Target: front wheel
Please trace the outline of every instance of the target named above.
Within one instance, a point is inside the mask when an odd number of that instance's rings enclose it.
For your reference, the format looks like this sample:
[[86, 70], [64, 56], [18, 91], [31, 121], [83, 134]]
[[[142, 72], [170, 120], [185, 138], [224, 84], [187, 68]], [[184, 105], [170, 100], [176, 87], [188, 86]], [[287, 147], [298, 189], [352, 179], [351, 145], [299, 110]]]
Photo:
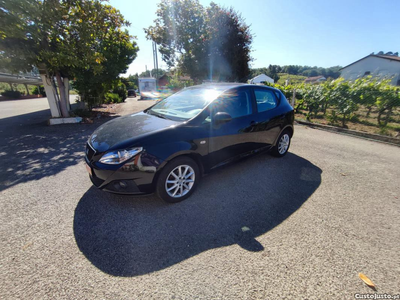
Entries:
[[200, 178], [199, 168], [196, 162], [192, 159], [188, 157], [178, 157], [167, 164], [161, 172], [157, 182], [156, 192], [159, 197], [165, 201], [171, 203], [176, 203], [184, 200], [190, 196], [194, 191]]
[[284, 130], [286, 131], [282, 132], [277, 141], [277, 143], [272, 149], [271, 154], [277, 157], [283, 157], [287, 153], [290, 146], [291, 140], [291, 136], [289, 132], [290, 131]]

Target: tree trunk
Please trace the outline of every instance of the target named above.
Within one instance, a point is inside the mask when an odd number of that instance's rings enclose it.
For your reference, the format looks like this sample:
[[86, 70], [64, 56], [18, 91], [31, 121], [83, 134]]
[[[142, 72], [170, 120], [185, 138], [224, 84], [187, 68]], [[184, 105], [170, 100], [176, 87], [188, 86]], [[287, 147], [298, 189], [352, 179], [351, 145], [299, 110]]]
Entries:
[[342, 127], [345, 127], [345, 124], [346, 116], [347, 115], [343, 114], [342, 123]]
[[11, 91], [14, 91], [12, 83], [9, 83]]
[[328, 102], [326, 101], [323, 108], [323, 114], [325, 117], [327, 109], [328, 105]]
[[46, 95], [49, 105], [52, 117], [54, 118], [59, 117], [61, 117], [61, 115], [57, 99], [56, 91], [53, 82], [52, 78], [47, 72], [47, 76], [46, 74], [39, 74], [42, 79], [43, 84]]
[[30, 95], [29, 92], [28, 86], [29, 85], [25, 84], [24, 85], [26, 89], [28, 97]]
[[384, 109], [380, 109], [382, 110], [379, 110], [377, 119], [378, 123], [378, 127], [379, 126], [383, 125], [381, 123], [381, 118], [382, 114], [384, 111]]
[[367, 106], [368, 110], [367, 115], [366, 113], [366, 117], [369, 117], [372, 109], [372, 106]]
[[71, 111], [70, 97], [69, 88], [69, 79], [65, 77], [63, 77], [63, 81], [65, 89], [65, 95], [67, 103], [68, 111]]
[[57, 70], [56, 74], [56, 78], [59, 90], [60, 104], [61, 111], [62, 117], [69, 117], [68, 106], [67, 100], [66, 97], [65, 88], [63, 80], [61, 79], [61, 75]]
[[384, 126], [387, 126], [388, 123], [392, 113], [392, 108], [391, 106], [388, 110], [388, 112], [387, 112], [384, 124]]

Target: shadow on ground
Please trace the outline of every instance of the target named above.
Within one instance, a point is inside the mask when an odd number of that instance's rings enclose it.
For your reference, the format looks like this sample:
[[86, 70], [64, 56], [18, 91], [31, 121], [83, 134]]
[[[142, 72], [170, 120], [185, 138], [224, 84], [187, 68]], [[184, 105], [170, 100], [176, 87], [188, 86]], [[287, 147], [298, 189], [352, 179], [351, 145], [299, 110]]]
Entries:
[[50, 117], [50, 111], [47, 109], [41, 111], [0, 119], [0, 191], [4, 190], [17, 184], [39, 179], [57, 174], [69, 166], [77, 164], [83, 159], [85, 146], [87, 140], [94, 130], [103, 123], [111, 119], [115, 115], [110, 115], [102, 119], [96, 120], [94, 124], [79, 124], [48, 126], [47, 121]]
[[281, 223], [302, 206], [305, 201], [311, 196], [321, 183], [321, 170], [310, 162], [296, 155], [290, 153], [282, 159], [276, 159], [264, 154], [244, 160], [216, 171], [204, 178], [193, 195], [185, 201], [173, 205], [164, 203], [153, 196], [141, 197], [120, 196], [102, 192], [93, 187], [86, 192], [77, 205], [74, 218], [74, 232], [77, 245], [90, 262], [104, 272], [116, 276], [137, 276], [166, 268], [209, 249], [237, 244], [247, 251], [263, 251], [264, 247], [255, 239]]

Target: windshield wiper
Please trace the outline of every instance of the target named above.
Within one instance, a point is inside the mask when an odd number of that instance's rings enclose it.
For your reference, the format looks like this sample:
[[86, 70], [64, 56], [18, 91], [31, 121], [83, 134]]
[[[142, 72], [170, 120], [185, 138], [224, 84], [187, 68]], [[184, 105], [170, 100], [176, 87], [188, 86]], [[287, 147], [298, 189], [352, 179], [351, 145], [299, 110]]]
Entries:
[[157, 116], [157, 117], [170, 120], [170, 119], [166, 117], [166, 116], [155, 112], [151, 110], [148, 110], [147, 113], [149, 113], [151, 115]]

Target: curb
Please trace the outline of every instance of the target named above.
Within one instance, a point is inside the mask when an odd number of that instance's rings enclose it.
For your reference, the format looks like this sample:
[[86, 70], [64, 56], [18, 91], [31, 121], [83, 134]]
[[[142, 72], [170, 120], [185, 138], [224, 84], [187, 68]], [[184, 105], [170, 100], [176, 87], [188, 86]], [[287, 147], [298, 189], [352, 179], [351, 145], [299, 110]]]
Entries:
[[79, 123], [83, 120], [82, 119], [81, 117], [70, 117], [68, 118], [52, 118], [48, 120], [48, 124], [50, 125], [54, 125], [67, 124]]
[[338, 133], [341, 133], [353, 136], [370, 140], [389, 144], [400, 147], [400, 139], [398, 138], [389, 137], [380, 135], [367, 133], [338, 127], [333, 126], [314, 123], [309, 122], [295, 119], [297, 120], [294, 120], [299, 124], [308, 126], [313, 128], [325, 130]]

